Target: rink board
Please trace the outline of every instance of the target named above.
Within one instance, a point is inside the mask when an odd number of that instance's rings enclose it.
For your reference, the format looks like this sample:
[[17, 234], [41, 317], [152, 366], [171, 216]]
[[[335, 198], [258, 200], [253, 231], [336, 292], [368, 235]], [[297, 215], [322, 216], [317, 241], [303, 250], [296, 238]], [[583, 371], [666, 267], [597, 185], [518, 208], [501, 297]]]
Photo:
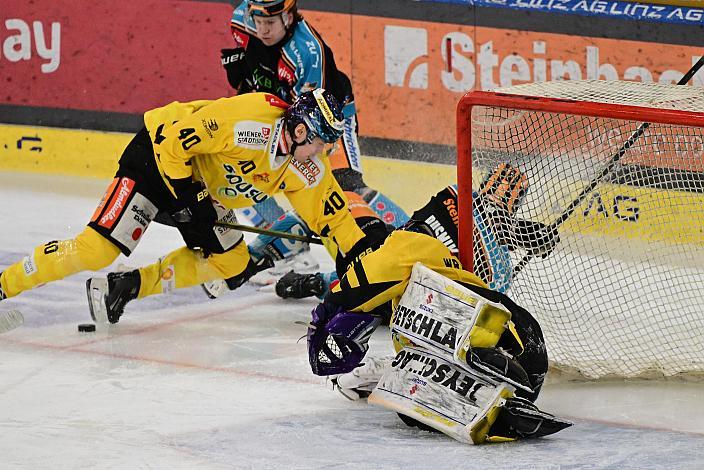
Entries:
[[[55, 128], [32, 126], [0, 125], [0, 171], [33, 172], [108, 179], [114, 175], [119, 157], [131, 138], [133, 134]], [[366, 183], [371, 187], [379, 188], [408, 211], [412, 211], [422, 205], [443, 187], [453, 183], [456, 179], [454, 166], [370, 157], [366, 157], [363, 162]]]
[[[625, 185], [604, 184], [599, 186], [585, 202], [582, 209], [563, 226], [563, 230], [581, 234], [599, 233], [624, 235], [630, 239], [660, 240], [664, 242], [702, 244], [703, 217], [692, 217], [691, 207], [704, 207], [704, 195], [690, 192], [633, 187]], [[107, 179], [114, 175], [119, 157], [132, 136], [131, 134], [28, 126], [0, 125], [0, 170], [89, 177]], [[367, 184], [382, 191], [410, 212], [421, 206], [443, 187], [456, 181], [455, 166], [366, 156], [363, 162]], [[667, 210], [653, 209], [655, 202], [664, 196], [671, 203]]]

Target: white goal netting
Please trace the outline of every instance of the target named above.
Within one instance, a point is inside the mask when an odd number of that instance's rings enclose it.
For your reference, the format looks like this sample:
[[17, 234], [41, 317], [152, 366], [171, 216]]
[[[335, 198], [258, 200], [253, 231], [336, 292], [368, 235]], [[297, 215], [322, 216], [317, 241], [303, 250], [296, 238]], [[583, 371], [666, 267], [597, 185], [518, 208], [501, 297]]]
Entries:
[[[509, 295], [539, 318], [553, 364], [592, 378], [608, 376], [626, 377], [704, 373], [704, 127], [704, 90], [699, 88], [624, 82], [588, 81], [563, 81], [523, 85], [482, 94], [483, 104], [473, 106], [467, 116], [472, 138], [459, 145], [471, 145], [472, 189], [477, 192], [484, 177], [505, 162], [525, 173], [530, 188], [515, 217], [553, 225], [583, 190], [593, 187], [558, 228], [560, 241], [548, 258], [529, 256], [520, 247], [510, 253], [514, 265], [526, 264], [512, 281]], [[645, 121], [650, 125], [614, 163], [614, 157]], [[606, 174], [593, 186], [592, 182], [607, 169]], [[492, 94], [498, 104], [490, 104]]]

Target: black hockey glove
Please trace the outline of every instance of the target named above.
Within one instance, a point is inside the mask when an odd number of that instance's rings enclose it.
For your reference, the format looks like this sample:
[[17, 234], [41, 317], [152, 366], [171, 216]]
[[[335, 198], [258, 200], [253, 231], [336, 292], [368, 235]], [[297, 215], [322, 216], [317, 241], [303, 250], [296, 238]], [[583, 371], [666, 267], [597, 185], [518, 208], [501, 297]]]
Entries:
[[514, 236], [517, 246], [525, 249], [530, 256], [541, 256], [543, 259], [550, 255], [560, 240], [559, 234], [557, 228], [553, 226], [549, 226], [539, 222], [517, 219], [514, 224]]
[[200, 182], [196, 182], [189, 178], [170, 180], [176, 194], [178, 203], [181, 209], [171, 215], [182, 234], [187, 246], [193, 249], [200, 248], [208, 252], [222, 252], [222, 248], [214, 234], [213, 228], [217, 215], [208, 191]]
[[221, 62], [226, 72], [228, 81], [231, 87], [238, 90], [242, 82], [245, 78], [247, 73], [247, 66], [245, 60], [245, 51], [242, 47], [235, 49], [221, 49]]

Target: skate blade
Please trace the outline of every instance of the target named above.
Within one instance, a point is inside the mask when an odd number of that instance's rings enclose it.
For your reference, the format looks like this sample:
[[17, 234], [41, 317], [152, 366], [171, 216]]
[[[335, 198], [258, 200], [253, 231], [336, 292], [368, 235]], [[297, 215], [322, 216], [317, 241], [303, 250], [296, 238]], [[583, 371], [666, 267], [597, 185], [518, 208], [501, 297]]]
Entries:
[[93, 320], [96, 322], [104, 324], [108, 324], [107, 310], [105, 302], [105, 294], [107, 291], [108, 287], [106, 278], [91, 278], [86, 281], [86, 289], [90, 314]]
[[219, 297], [227, 288], [227, 283], [223, 280], [215, 280], [207, 282], [201, 284], [202, 288], [206, 294], [210, 299], [215, 299]]
[[272, 276], [282, 276], [292, 270], [302, 274], [311, 274], [317, 272], [319, 269], [319, 263], [310, 252], [304, 252], [283, 260], [279, 260], [275, 262], [275, 266], [267, 270]]
[[16, 328], [20, 326], [24, 323], [24, 318], [20, 311], [16, 310], [8, 310], [10, 311], [0, 312], [0, 334], [7, 332]]

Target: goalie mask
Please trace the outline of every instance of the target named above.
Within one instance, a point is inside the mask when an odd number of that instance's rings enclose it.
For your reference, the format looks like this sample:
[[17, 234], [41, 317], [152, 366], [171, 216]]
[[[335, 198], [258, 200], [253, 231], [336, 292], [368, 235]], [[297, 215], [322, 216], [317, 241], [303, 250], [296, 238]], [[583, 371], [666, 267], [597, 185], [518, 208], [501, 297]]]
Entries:
[[310, 366], [314, 374], [322, 376], [342, 374], [349, 372], [359, 365], [367, 351], [369, 338], [381, 321], [378, 317], [365, 313], [350, 312], [326, 302], [318, 305], [312, 312], [312, 320], [307, 333], [307, 343]]
[[501, 163], [495, 168], [493, 172], [488, 173], [480, 185], [479, 190], [479, 195], [484, 197], [496, 205], [506, 210], [510, 215], [514, 215], [525, 198], [529, 187], [527, 176], [517, 168], [507, 163]]

